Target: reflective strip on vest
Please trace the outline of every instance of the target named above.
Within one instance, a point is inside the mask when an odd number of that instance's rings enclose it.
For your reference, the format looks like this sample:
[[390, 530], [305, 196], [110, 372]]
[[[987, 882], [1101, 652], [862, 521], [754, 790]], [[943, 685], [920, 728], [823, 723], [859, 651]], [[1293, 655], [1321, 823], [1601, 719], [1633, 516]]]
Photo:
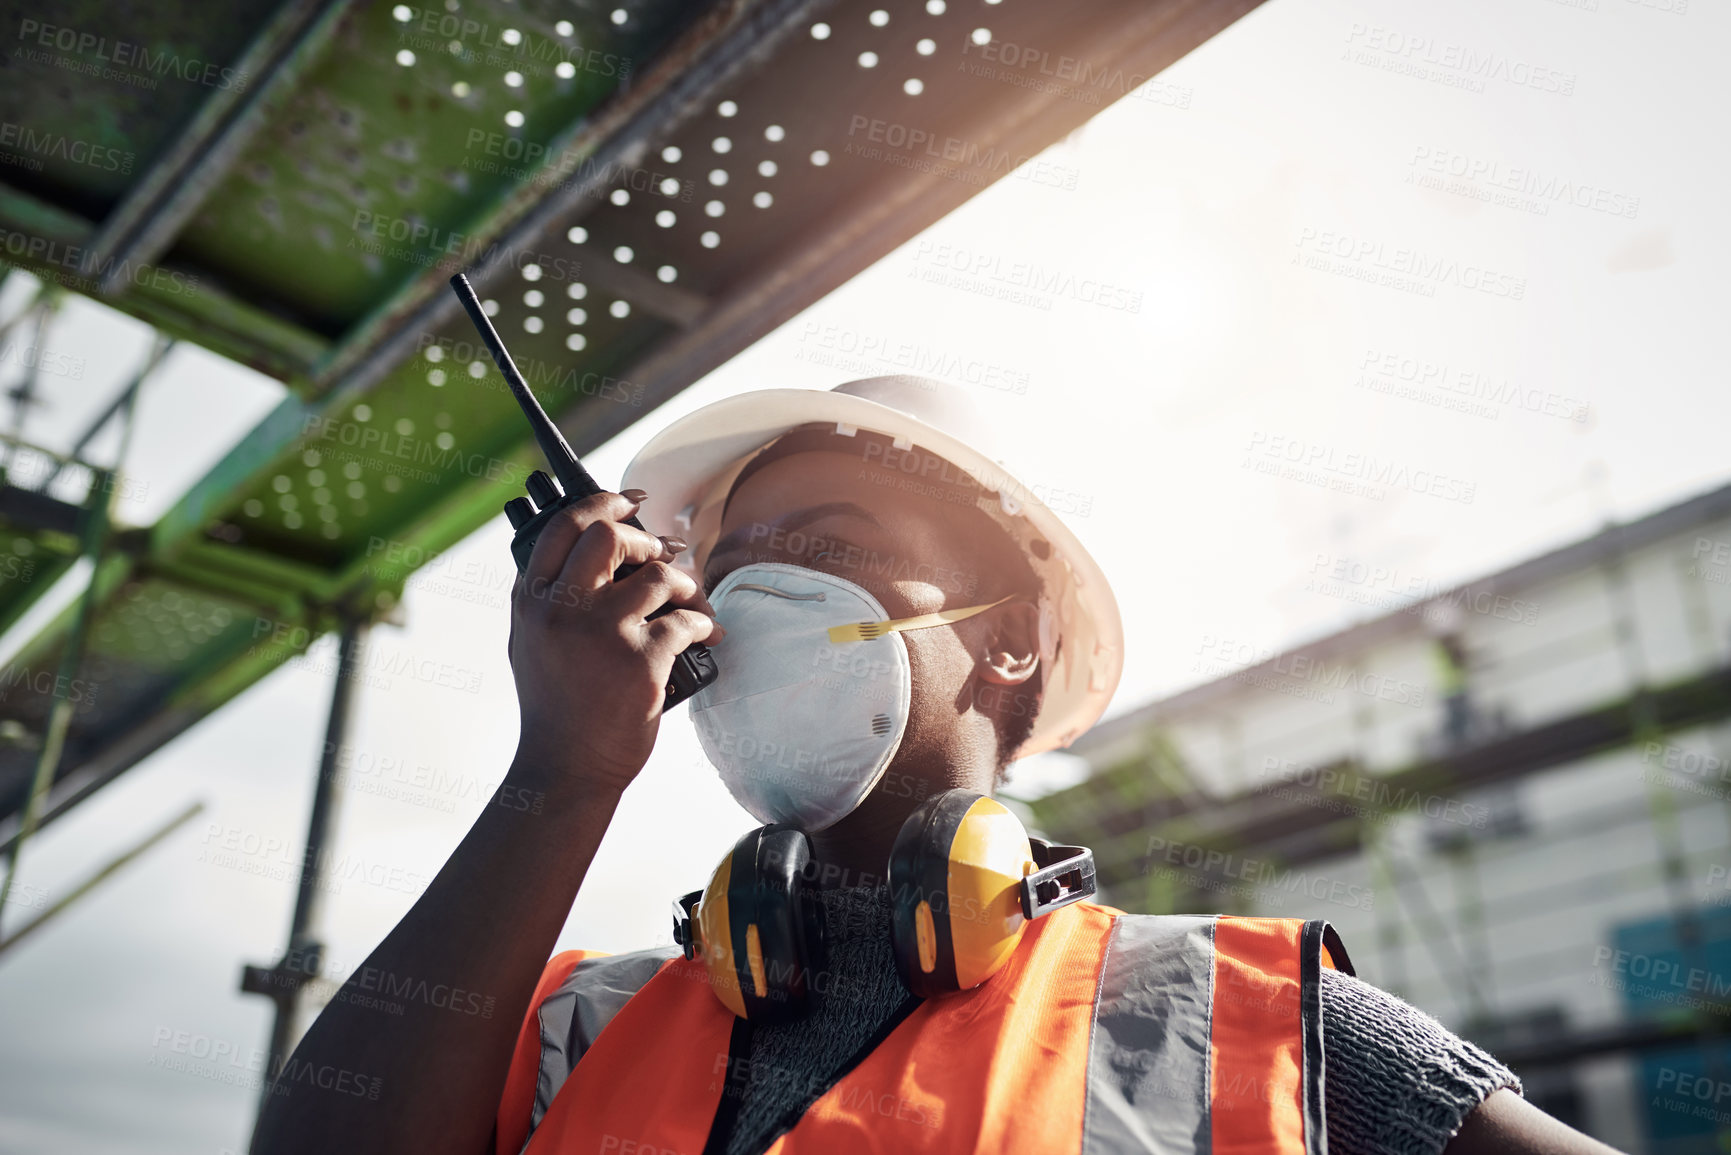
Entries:
[[656, 948], [619, 955], [584, 959], [574, 967], [569, 977], [536, 1010], [541, 1042], [535, 1097], [530, 1119], [531, 1134], [539, 1127], [550, 1105], [572, 1071], [620, 1009], [669, 959], [679, 956], [679, 948]]
[[1158, 1152], [1162, 1155], [1211, 1155], [1209, 1073], [1215, 918], [1208, 916], [1123, 916], [1116, 918], [1101, 974], [1087, 1077], [1088, 1094], [1081, 1149], [1084, 1155], [1130, 1152]]
[[[1318, 969], [1351, 967], [1326, 923], [1222, 916], [1144, 916], [1083, 901], [1035, 921], [1004, 970], [978, 989], [924, 1002], [769, 1145], [768, 1155], [856, 1155], [881, 1151], [1197, 1155], [1326, 1155]], [[581, 961], [534, 1013], [542, 1047], [526, 1153], [540, 1155], [634, 1148], [701, 1155], [732, 1070], [733, 1015], [712, 995], [702, 964], [666, 948]]]

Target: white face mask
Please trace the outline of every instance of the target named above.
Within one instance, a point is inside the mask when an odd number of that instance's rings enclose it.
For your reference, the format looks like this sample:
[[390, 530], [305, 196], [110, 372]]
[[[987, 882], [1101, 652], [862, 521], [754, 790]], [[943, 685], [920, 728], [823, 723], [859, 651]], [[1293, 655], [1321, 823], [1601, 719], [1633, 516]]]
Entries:
[[711, 647], [722, 674], [690, 700], [691, 715], [704, 751], [739, 804], [762, 823], [789, 822], [811, 832], [827, 827], [856, 807], [876, 785], [900, 745], [909, 716], [912, 677], [904, 641], [893, 633], [873, 641], [835, 644], [828, 639], [829, 627], [886, 618], [882, 605], [860, 586], [835, 576], [789, 564], [756, 562], [733, 570], [709, 596], [727, 636]]
[[[703, 749], [738, 803], [762, 823], [789, 823], [811, 832], [830, 826], [859, 805], [878, 783], [901, 743], [911, 710], [911, 668], [900, 630], [947, 624], [990, 607], [985, 605], [886, 623], [886, 610], [866, 589], [838, 576], [790, 564], [754, 562], [729, 572], [709, 597], [726, 636], [712, 648], [721, 676], [690, 699], [691, 716]], [[866, 623], [885, 623], [882, 635], [867, 641], [832, 641], [831, 628]]]

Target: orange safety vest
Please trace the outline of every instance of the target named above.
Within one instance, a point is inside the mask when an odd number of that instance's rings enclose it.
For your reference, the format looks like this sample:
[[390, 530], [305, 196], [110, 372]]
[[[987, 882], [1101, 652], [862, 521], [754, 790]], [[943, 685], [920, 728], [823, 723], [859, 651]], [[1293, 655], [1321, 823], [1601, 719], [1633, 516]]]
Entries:
[[[1081, 901], [1033, 922], [1006, 967], [980, 987], [920, 1003], [768, 1146], [767, 1155], [863, 1155], [892, 1152], [1058, 1153], [1152, 1152], [1158, 1155], [1326, 1155], [1319, 979], [1321, 967], [1352, 969], [1327, 922], [1222, 916], [1146, 916]], [[702, 963], [665, 948], [616, 956], [570, 951], [550, 961], [524, 1020], [498, 1116], [495, 1155], [702, 1155], [731, 1074], [737, 1089], [745, 1028], [713, 995]]]

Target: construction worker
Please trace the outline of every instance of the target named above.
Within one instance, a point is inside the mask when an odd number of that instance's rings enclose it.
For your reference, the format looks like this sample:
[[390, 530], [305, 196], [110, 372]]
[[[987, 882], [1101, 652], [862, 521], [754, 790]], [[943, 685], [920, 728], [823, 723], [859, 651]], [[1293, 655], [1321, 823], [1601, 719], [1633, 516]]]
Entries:
[[[918, 378], [889, 376], [822, 391], [771, 390], [728, 398], [680, 420], [649, 443], [627, 469], [624, 491], [578, 501], [545, 527], [513, 595], [510, 653], [521, 704], [521, 740], [503, 786], [424, 894], [311, 1026], [291, 1066], [366, 1075], [378, 1096], [347, 1096], [292, 1084], [267, 1097], [254, 1149], [264, 1152], [689, 1155], [897, 1152], [1423, 1153], [1610, 1151], [1526, 1103], [1510, 1070], [1401, 1001], [1353, 978], [1344, 946], [1322, 920], [1130, 915], [1093, 902], [1088, 852], [1034, 841], [991, 795], [1013, 759], [1067, 744], [1101, 715], [1120, 676], [1123, 638], [1106, 577], [1058, 517], [1004, 469], [962, 391]], [[678, 909], [676, 945], [611, 956], [576, 950], [547, 958], [620, 799], [652, 752], [673, 658], [697, 641], [712, 646], [721, 677], [689, 702], [699, 740], [732, 794], [759, 821]], [[483, 997], [404, 1001], [399, 1016], [365, 1008], [366, 975]], [[634, 512], [661, 537], [622, 524]]]

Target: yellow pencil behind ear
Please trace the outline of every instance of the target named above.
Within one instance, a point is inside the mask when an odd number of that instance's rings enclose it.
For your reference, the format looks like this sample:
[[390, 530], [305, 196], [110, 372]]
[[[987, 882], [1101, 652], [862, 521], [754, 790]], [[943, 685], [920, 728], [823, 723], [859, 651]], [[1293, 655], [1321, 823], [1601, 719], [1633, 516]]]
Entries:
[[894, 620], [855, 623], [833, 627], [828, 630], [829, 641], [838, 644], [873, 640], [892, 632], [926, 628], [960, 621], [1003, 603], [1015, 595], [1009, 594], [991, 603], [959, 608]]

